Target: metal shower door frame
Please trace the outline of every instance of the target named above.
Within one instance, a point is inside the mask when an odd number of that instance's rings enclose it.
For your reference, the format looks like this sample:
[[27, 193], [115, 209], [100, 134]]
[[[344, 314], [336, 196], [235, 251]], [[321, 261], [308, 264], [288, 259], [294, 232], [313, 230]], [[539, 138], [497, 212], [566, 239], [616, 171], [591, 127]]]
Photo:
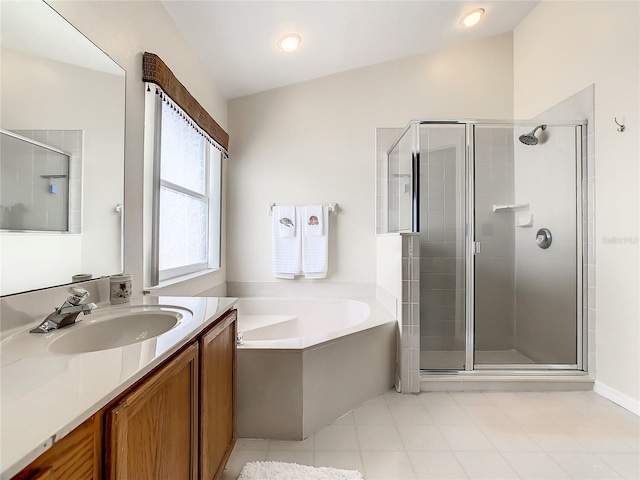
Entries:
[[586, 372], [586, 338], [583, 299], [584, 278], [583, 273], [583, 243], [585, 238], [582, 226], [583, 194], [583, 172], [585, 168], [585, 157], [582, 149], [586, 148], [582, 139], [583, 122], [555, 122], [544, 123], [548, 126], [575, 127], [575, 136], [576, 142], [574, 154], [576, 196], [576, 222], [575, 226], [576, 236], [576, 352], [576, 364], [566, 364], [539, 363], [531, 364], [476, 364], [475, 359], [475, 257], [476, 253], [475, 196], [475, 131], [477, 126], [524, 126], [539, 125], [541, 121], [515, 121], [511, 122], [499, 121], [473, 121], [467, 123], [467, 210], [466, 214], [467, 222], [466, 234], [467, 254], [466, 261], [468, 290], [466, 310], [467, 320], [465, 373], [481, 373], [494, 374], [504, 371], [510, 373], [556, 373], [565, 374], [572, 371], [578, 373]]
[[[547, 122], [546, 126], [575, 126], [576, 135], [575, 162], [576, 180], [576, 277], [576, 364], [476, 364], [475, 359], [475, 256], [476, 252], [475, 219], [475, 130], [477, 126], [538, 126], [541, 121], [465, 120], [433, 121], [425, 120], [414, 120], [408, 125], [417, 124], [418, 130], [421, 125], [465, 125], [465, 131], [465, 224], [465, 363], [464, 370], [446, 370], [439, 373], [456, 373], [468, 375], [521, 374], [543, 374], [550, 375], [583, 374], [587, 369], [587, 322], [583, 314], [588, 310], [583, 306], [585, 280], [583, 267], [586, 235], [583, 225], [583, 212], [588, 206], [583, 192], [586, 167], [586, 144], [583, 138], [585, 121], [559, 122]], [[419, 169], [420, 145], [418, 131], [414, 146], [414, 167], [417, 159]], [[414, 220], [419, 218], [418, 186], [414, 180], [414, 206], [418, 211], [414, 216]], [[418, 226], [418, 222], [414, 221], [414, 228]]]

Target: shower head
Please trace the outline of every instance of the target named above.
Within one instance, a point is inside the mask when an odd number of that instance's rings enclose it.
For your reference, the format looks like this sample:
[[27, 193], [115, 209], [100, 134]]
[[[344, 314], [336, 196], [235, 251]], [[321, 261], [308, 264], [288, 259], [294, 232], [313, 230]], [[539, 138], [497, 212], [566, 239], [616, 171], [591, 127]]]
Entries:
[[526, 145], [537, 145], [539, 141], [539, 140], [535, 135], [536, 131], [541, 128], [543, 131], [546, 130], [546, 125], [540, 125], [536, 127], [532, 131], [526, 134], [521, 135], [519, 138], [520, 142], [521, 142]]

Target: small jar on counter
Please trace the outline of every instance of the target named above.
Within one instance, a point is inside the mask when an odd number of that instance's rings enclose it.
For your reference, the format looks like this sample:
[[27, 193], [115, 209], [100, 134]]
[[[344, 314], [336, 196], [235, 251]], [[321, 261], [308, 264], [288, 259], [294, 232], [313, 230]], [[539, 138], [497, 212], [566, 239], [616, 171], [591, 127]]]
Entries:
[[121, 304], [130, 302], [132, 295], [132, 274], [122, 273], [124, 274], [119, 274], [110, 276], [110, 304]]

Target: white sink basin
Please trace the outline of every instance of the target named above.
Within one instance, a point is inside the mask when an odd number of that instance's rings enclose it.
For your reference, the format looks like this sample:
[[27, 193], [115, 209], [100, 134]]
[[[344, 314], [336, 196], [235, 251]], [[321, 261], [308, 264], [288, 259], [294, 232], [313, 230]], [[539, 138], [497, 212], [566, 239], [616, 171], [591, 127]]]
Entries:
[[97, 351], [120, 347], [144, 341], [162, 334], [170, 330], [178, 324], [184, 315], [178, 311], [151, 309], [153, 310], [126, 311], [118, 314], [114, 313], [91, 321], [88, 316], [81, 322], [58, 332], [55, 339], [50, 343], [48, 348], [51, 352], [65, 354], [73, 354]]

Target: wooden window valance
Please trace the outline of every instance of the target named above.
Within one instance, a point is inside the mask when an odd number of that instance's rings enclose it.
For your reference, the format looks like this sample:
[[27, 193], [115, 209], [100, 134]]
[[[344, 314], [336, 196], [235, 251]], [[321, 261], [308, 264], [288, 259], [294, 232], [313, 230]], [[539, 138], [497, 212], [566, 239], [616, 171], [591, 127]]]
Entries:
[[226, 150], [228, 150], [229, 136], [189, 92], [160, 58], [156, 54], [145, 52], [143, 56], [143, 82], [148, 82], [156, 84], [210, 136]]

